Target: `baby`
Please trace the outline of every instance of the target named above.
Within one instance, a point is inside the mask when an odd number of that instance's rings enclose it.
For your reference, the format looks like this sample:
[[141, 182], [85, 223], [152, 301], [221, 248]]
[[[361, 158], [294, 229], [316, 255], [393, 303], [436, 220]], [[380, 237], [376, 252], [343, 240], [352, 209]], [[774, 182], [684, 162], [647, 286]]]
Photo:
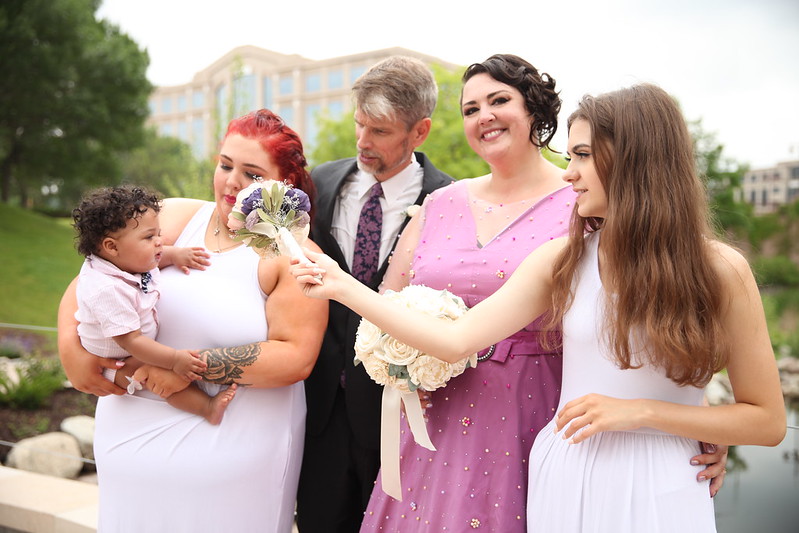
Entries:
[[[191, 350], [177, 350], [154, 341], [158, 328], [156, 306], [159, 296], [158, 284], [159, 266], [176, 265], [188, 273], [188, 265], [196, 265], [198, 259], [208, 254], [201, 248], [182, 248], [163, 246], [158, 216], [161, 206], [158, 196], [139, 187], [124, 185], [116, 187], [98, 189], [87, 194], [72, 214], [77, 234], [77, 249], [86, 259], [79, 274], [77, 288], [78, 310], [75, 317], [79, 322], [78, 331], [83, 347], [97, 356], [120, 359], [131, 356], [144, 363], [171, 370], [188, 381], [199, 380], [207, 365]], [[170, 396], [166, 401], [172, 406], [203, 417], [211, 424], [219, 424], [228, 405], [235, 395], [235, 384], [212, 397], [192, 386]], [[128, 390], [131, 394], [142, 388], [140, 383], [129, 378]], [[115, 370], [106, 370], [105, 376], [114, 382]]]

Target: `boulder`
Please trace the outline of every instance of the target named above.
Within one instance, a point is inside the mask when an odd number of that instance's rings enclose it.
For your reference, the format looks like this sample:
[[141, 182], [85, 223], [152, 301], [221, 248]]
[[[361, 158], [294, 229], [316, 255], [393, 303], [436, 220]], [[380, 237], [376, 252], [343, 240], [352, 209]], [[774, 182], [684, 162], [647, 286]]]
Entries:
[[21, 440], [12, 448], [7, 457], [6, 466], [58, 477], [74, 479], [82, 469], [84, 464], [78, 442], [73, 436], [62, 432], [53, 432]]
[[[61, 431], [73, 436], [78, 442], [82, 455], [85, 459], [94, 460], [93, 445], [95, 426], [95, 420], [92, 416], [79, 415], [65, 418], [62, 422], [60, 427]], [[94, 471], [96, 466], [92, 463], [86, 463], [84, 469], [88, 471]]]

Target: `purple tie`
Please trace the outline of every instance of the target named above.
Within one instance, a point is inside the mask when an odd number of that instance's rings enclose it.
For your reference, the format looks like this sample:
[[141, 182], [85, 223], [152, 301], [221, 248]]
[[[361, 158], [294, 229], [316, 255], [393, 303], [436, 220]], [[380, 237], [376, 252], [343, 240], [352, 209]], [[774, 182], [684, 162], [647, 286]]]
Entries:
[[380, 203], [380, 198], [383, 193], [381, 184], [377, 183], [371, 188], [369, 196], [362, 209], [359, 220], [355, 244], [352, 272], [353, 276], [361, 282], [368, 283], [377, 271], [380, 251], [382, 226], [382, 209]]

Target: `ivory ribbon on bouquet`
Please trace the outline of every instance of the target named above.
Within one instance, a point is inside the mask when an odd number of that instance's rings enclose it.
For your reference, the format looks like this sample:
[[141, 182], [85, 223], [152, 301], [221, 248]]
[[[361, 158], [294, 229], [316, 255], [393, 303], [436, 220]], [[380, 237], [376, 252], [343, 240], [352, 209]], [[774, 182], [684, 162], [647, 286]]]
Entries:
[[416, 443], [432, 451], [436, 451], [427, 432], [420, 400], [416, 392], [403, 393], [389, 386], [385, 386], [383, 391], [381, 421], [381, 466], [382, 488], [385, 493], [398, 501], [402, 501], [402, 489], [400, 477], [400, 413], [401, 405], [405, 406], [406, 418]]

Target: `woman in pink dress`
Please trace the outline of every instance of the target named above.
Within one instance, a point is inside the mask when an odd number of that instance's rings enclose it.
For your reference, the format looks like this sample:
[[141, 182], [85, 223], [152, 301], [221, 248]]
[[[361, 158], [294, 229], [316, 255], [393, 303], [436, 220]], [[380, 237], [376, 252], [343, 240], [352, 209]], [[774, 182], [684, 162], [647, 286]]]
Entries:
[[[500, 55], [468, 68], [463, 78], [462, 110], [465, 134], [472, 149], [490, 165], [491, 174], [459, 182], [431, 194], [420, 213], [413, 218], [399, 241], [382, 288], [398, 291], [410, 283], [450, 290], [472, 307], [497, 290], [526, 256], [540, 244], [566, 234], [575, 194], [562, 182], [562, 170], [545, 159], [541, 152], [555, 134], [560, 103], [554, 80], [517, 56]], [[525, 531], [525, 506], [527, 490], [527, 458], [535, 435], [552, 417], [559, 398], [562, 365], [560, 353], [540, 347], [535, 322], [480, 354], [477, 369], [470, 369], [431, 394], [432, 407], [426, 410], [428, 432], [438, 452], [417, 446], [408, 430], [403, 433], [401, 443], [402, 502], [383, 493], [379, 477], [360, 531], [463, 531], [471, 528], [508, 533]]]

